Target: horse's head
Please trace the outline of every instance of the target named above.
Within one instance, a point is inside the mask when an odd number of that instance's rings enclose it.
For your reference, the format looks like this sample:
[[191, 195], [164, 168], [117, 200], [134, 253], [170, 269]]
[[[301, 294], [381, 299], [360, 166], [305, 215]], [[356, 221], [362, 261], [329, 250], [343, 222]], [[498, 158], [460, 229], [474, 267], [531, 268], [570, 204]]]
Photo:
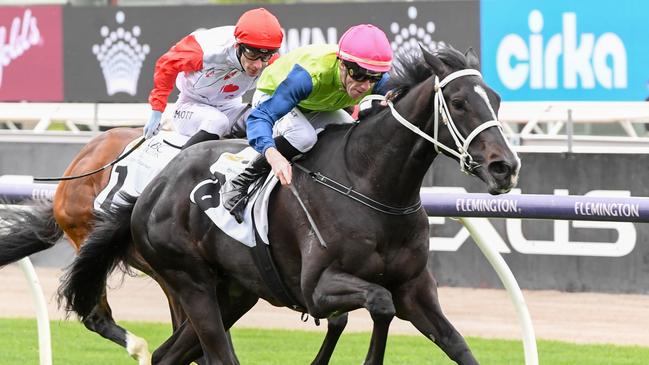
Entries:
[[424, 128], [433, 131], [434, 138], [450, 149], [436, 147], [437, 150], [459, 160], [462, 171], [469, 173], [482, 179], [488, 186], [488, 191], [492, 194], [506, 193], [516, 185], [520, 166], [520, 160], [505, 138], [497, 118], [500, 102], [500, 96], [485, 83], [478, 71], [479, 65], [478, 58], [471, 48], [464, 55], [453, 48], [444, 48], [433, 54], [422, 48], [423, 58], [432, 71], [429, 82], [433, 82], [433, 117]]

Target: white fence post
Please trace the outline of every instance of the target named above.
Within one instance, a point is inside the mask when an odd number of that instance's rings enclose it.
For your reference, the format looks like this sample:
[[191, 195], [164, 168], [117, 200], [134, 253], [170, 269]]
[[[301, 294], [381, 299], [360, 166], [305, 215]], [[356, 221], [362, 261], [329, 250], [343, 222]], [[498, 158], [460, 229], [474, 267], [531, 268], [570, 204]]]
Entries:
[[504, 260], [501, 255], [486, 242], [484, 241], [477, 228], [473, 223], [471, 218], [458, 218], [471, 235], [473, 239], [494, 269], [505, 287], [517, 312], [522, 331], [525, 360], [525, 365], [538, 365], [538, 354], [534, 331], [531, 318], [521, 290], [515, 279], [513, 274]]
[[52, 359], [51, 340], [50, 327], [47, 306], [41, 286], [34, 268], [29, 258], [26, 257], [18, 261], [18, 263], [24, 274], [29, 284], [36, 310], [38, 330], [39, 348], [40, 365], [52, 365]]

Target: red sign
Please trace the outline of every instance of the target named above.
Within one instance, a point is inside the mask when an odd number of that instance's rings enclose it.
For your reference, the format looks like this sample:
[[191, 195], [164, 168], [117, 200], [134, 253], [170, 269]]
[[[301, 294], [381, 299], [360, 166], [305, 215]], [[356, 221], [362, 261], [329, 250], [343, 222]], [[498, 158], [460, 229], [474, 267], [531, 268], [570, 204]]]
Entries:
[[0, 101], [63, 101], [62, 26], [62, 6], [33, 6], [31, 7], [0, 7]]

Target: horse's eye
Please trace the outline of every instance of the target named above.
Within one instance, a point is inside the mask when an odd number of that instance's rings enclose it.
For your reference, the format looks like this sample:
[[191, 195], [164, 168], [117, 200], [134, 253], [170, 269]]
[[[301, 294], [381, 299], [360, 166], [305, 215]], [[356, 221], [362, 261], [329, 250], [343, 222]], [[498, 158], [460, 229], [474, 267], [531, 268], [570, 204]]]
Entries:
[[465, 105], [465, 101], [462, 99], [453, 99], [451, 102], [453, 107], [457, 109], [463, 109]]

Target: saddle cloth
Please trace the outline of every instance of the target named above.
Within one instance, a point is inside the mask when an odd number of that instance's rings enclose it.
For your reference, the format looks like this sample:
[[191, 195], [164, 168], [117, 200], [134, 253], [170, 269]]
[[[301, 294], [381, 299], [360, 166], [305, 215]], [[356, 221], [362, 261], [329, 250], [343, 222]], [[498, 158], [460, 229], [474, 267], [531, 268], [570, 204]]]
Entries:
[[259, 154], [254, 149], [248, 147], [236, 154], [227, 153], [222, 154], [216, 162], [210, 167], [210, 172], [217, 178], [204, 180], [197, 184], [190, 194], [190, 201], [198, 205], [216, 225], [221, 230], [232, 238], [249, 247], [253, 247], [258, 243], [255, 237], [255, 228], [259, 237], [264, 243], [268, 245], [268, 201], [270, 194], [278, 181], [272, 172], [263, 182], [252, 183], [251, 190], [259, 183], [263, 184], [251, 197], [245, 209], [244, 220], [241, 224], [236, 221], [229, 211], [224, 208], [221, 196], [221, 190], [227, 181], [242, 172], [251, 160]]
[[[169, 162], [172, 158], [176, 156], [189, 137], [170, 131], [162, 131], [155, 136], [146, 141], [124, 159], [113, 166], [108, 184], [98, 195], [94, 202], [94, 209], [105, 211], [114, 203], [124, 203], [118, 192], [123, 192], [135, 197], [140, 196], [142, 191]], [[139, 141], [139, 138], [129, 143], [120, 156], [129, 151], [132, 146]]]

